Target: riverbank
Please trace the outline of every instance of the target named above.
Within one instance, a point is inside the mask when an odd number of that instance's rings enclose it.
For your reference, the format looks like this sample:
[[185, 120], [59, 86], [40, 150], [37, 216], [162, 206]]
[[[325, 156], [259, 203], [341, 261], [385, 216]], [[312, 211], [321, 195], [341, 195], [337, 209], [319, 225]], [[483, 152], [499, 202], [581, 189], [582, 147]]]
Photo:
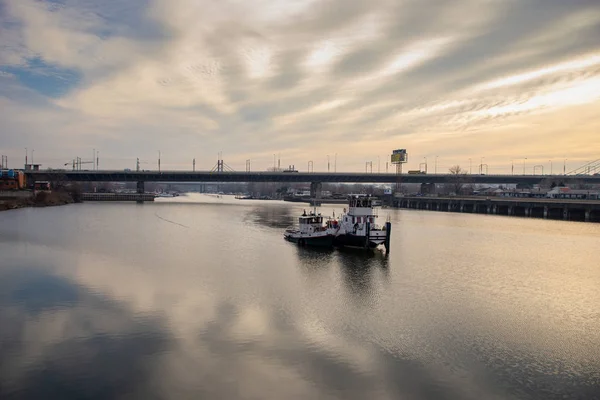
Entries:
[[36, 196], [28, 198], [19, 198], [0, 200], [0, 211], [30, 207], [42, 207], [57, 206], [75, 203], [75, 201], [70, 193], [59, 191], [54, 192], [39, 192]]

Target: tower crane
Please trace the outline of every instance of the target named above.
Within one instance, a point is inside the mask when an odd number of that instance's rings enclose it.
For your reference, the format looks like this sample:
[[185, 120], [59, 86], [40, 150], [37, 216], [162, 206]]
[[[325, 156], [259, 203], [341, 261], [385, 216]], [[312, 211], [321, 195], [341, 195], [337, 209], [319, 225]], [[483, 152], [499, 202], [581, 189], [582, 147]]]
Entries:
[[66, 166], [70, 164], [72, 164], [72, 169], [73, 171], [77, 170], [81, 170], [81, 165], [84, 164], [93, 164], [96, 162], [92, 161], [81, 161], [83, 160], [79, 157], [76, 157], [76, 158], [72, 160], [72, 162], [65, 163], [64, 166]]

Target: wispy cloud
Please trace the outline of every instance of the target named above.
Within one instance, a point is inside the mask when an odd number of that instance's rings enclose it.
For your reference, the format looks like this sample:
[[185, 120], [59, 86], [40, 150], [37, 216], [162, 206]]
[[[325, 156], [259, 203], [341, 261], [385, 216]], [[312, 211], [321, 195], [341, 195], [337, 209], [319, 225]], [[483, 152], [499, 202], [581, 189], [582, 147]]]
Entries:
[[[226, 1], [164, 0], [43, 2], [31, 0], [4, 0], [0, 5], [0, 112], [9, 155], [20, 154], [22, 147], [39, 147], [40, 159], [70, 158], [93, 147], [102, 149], [108, 166], [119, 167], [123, 157], [151, 157], [159, 147], [173, 167], [195, 156], [210, 168], [218, 151], [224, 151], [229, 164], [242, 164], [250, 157], [259, 168], [271, 165], [271, 153], [281, 153], [286, 163], [300, 165], [311, 159], [323, 166], [327, 153], [338, 152], [340, 168], [360, 170], [368, 159], [388, 154], [393, 147], [406, 147], [417, 158], [435, 154], [456, 164], [483, 153], [488, 161], [506, 167], [514, 157], [565, 157], [565, 146], [556, 137], [577, 141], [567, 147], [573, 158], [593, 157], [599, 151], [596, 138], [599, 117], [587, 109], [599, 106], [600, 52], [600, 5], [593, 1], [534, 0], [530, 2], [485, 0], [428, 1], [296, 0]], [[534, 139], [539, 146], [515, 146], [515, 135]]]

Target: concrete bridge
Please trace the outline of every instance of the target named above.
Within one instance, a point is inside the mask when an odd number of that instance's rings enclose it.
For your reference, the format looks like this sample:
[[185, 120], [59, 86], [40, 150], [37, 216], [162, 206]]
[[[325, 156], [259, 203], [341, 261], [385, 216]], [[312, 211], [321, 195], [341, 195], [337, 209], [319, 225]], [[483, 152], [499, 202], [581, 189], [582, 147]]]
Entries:
[[[59, 180], [89, 182], [176, 182], [180, 183], [191, 182], [215, 183], [238, 182], [284, 182], [307, 183], [313, 182], [330, 183], [433, 183], [442, 184], [456, 181], [457, 176], [449, 174], [405, 174], [399, 175], [391, 173], [347, 173], [343, 172], [333, 173], [318, 172], [314, 173], [290, 172], [259, 172], [171, 171], [76, 171], [53, 170], [49, 171], [26, 171], [27, 179], [40, 180]], [[575, 181], [600, 184], [600, 175], [477, 175], [473, 174], [461, 176], [465, 183], [484, 184], [536, 184], [548, 179], [553, 181], [567, 183]]]
[[112, 171], [108, 170], [94, 171], [82, 171], [53, 170], [49, 171], [25, 171], [28, 180], [41, 181], [115, 182], [137, 182], [137, 193], [145, 193], [145, 182], [183, 183], [194, 182], [208, 183], [253, 182], [311, 183], [311, 197], [318, 200], [321, 196], [322, 183], [369, 183], [390, 184], [405, 183], [440, 184], [456, 182], [459, 178], [463, 183], [486, 184], [522, 184], [533, 185], [549, 179], [557, 184], [575, 181], [600, 184], [600, 175], [580, 175], [576, 176], [562, 175], [463, 175], [459, 176], [448, 174], [405, 174], [399, 175], [391, 173], [347, 173], [343, 172], [335, 173], [268, 172], [190, 171]]
[[600, 201], [594, 200], [570, 200], [538, 199], [477, 198], [469, 197], [404, 197], [398, 199], [396, 205], [401, 208], [449, 212], [458, 212], [515, 216], [571, 220], [591, 222], [600, 222]]

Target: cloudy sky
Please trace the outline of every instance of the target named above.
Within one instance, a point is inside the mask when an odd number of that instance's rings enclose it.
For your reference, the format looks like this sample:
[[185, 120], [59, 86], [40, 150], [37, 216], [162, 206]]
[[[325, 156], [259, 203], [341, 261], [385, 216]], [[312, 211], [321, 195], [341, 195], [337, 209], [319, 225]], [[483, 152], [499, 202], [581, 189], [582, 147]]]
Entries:
[[291, 164], [304, 171], [311, 159], [316, 170], [327, 170], [327, 155], [339, 170], [364, 171], [366, 160], [383, 171], [392, 148], [408, 148], [411, 170], [427, 157], [429, 171], [433, 171], [437, 155], [438, 173], [455, 164], [475, 170], [483, 157], [491, 172], [510, 172], [512, 159], [521, 174], [524, 160], [529, 173], [537, 163], [561, 172], [565, 157], [570, 168], [600, 157], [600, 2], [594, 0], [91, 0], [0, 0], [0, 153], [8, 155], [11, 166], [22, 165], [26, 146], [45, 167], [59, 167], [76, 156], [91, 158], [94, 147], [100, 151], [100, 168], [134, 168], [136, 156], [147, 162], [143, 168], [155, 168], [159, 149], [164, 169], [190, 169], [195, 156], [198, 169], [211, 169], [220, 151], [231, 168], [245, 170], [245, 159], [251, 159], [252, 169], [263, 170], [273, 165], [273, 154], [280, 154], [282, 167]]

